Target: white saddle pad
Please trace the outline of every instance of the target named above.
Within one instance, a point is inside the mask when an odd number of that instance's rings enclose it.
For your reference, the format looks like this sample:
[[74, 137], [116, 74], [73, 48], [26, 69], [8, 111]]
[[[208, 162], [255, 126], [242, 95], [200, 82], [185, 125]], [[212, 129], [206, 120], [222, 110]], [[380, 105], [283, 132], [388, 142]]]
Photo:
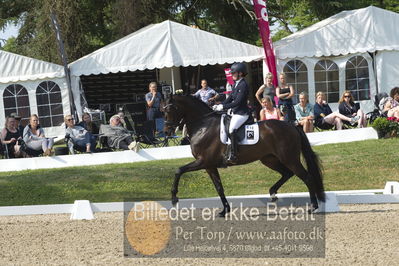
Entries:
[[[252, 145], [256, 144], [259, 140], [259, 128], [258, 123], [256, 123], [249, 125], [245, 125], [245, 138], [240, 141], [239, 142], [240, 145]], [[227, 114], [223, 114], [221, 117], [220, 126], [220, 139], [223, 144], [229, 144], [231, 143], [227, 133], [225, 130], [224, 122], [224, 118]]]

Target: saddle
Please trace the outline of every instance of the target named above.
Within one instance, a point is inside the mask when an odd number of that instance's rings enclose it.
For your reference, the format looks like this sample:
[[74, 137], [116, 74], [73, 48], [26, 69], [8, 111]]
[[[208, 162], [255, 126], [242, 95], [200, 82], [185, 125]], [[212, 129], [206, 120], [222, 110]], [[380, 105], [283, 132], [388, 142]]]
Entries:
[[[237, 131], [237, 134], [238, 144], [243, 145], [253, 145], [257, 143], [259, 139], [259, 128], [258, 123], [255, 123], [253, 118], [254, 117], [250, 116], [249, 117], [240, 127]], [[230, 140], [228, 137], [229, 127], [231, 119], [231, 115], [223, 114], [221, 118], [220, 133], [220, 138], [222, 143], [225, 144], [230, 144]]]

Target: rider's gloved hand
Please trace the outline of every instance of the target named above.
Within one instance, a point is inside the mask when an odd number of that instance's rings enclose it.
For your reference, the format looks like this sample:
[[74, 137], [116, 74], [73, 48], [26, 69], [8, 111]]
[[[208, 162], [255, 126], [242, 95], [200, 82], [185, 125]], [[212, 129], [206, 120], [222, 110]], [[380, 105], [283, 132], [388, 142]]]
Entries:
[[222, 111], [223, 109], [223, 105], [221, 104], [217, 104], [219, 105], [214, 105], [213, 108], [214, 111]]

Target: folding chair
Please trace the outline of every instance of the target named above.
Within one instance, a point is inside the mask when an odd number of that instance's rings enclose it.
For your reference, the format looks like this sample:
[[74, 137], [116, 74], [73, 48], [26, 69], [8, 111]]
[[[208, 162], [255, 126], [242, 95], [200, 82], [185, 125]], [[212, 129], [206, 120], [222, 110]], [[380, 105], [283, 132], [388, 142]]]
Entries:
[[162, 141], [154, 136], [154, 121], [145, 121], [142, 126], [137, 126], [136, 129], [136, 140], [139, 144], [139, 148], [147, 148], [152, 146], [153, 147], [160, 147], [165, 146], [165, 140]]
[[169, 140], [176, 146], [180, 144], [180, 136], [177, 136], [174, 132], [172, 136], [168, 136], [163, 130], [164, 130], [164, 118], [158, 118], [155, 120], [156, 130], [158, 132], [158, 136], [160, 136], [164, 138], [164, 145], [162, 146], [169, 146]]

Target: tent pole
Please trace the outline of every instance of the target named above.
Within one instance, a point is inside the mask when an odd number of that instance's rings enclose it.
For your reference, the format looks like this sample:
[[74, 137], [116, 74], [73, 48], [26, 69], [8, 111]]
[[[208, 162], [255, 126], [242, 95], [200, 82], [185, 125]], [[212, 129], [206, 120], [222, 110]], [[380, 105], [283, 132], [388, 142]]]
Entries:
[[378, 77], [376, 63], [376, 59], [377, 51], [374, 51], [373, 56], [374, 54], [373, 58], [373, 62], [374, 74], [375, 82], [376, 90], [376, 94], [380, 93], [379, 92], [378, 81]]
[[174, 74], [173, 67], [171, 67], [171, 71], [172, 85], [172, 91], [174, 95], [175, 93], [175, 85]]

